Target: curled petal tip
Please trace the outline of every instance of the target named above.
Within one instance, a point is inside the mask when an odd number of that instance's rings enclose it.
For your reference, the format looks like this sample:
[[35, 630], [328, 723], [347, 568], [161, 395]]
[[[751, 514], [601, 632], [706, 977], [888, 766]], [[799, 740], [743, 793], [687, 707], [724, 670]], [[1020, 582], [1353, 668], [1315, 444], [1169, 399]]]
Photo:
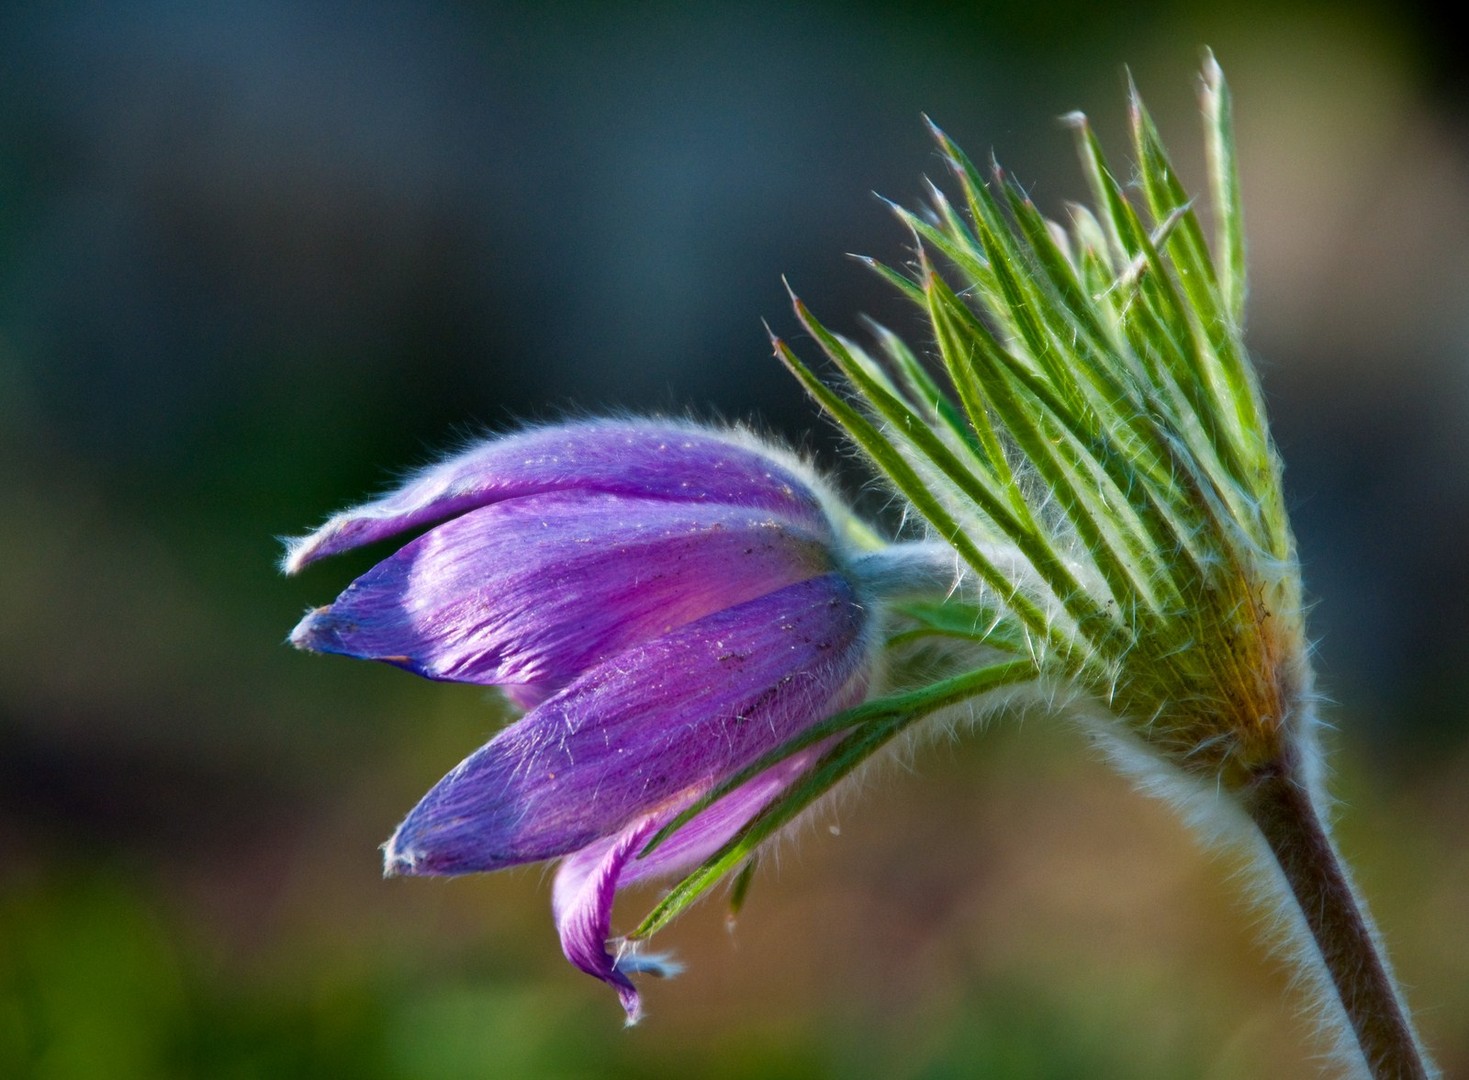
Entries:
[[[612, 968], [612, 979], [620, 976], [624, 979], [633, 974], [644, 974], [659, 978], [671, 978], [681, 973], [684, 967], [666, 954], [638, 955], [624, 942], [626, 950], [615, 961]], [[626, 1013], [624, 1027], [635, 1027], [644, 1018], [640, 994], [629, 982], [624, 986], [619, 980], [616, 984], [620, 1001]]]
[[625, 1012], [624, 1028], [636, 1027], [644, 1017], [640, 995], [636, 989], [618, 987], [618, 993], [620, 1002]]

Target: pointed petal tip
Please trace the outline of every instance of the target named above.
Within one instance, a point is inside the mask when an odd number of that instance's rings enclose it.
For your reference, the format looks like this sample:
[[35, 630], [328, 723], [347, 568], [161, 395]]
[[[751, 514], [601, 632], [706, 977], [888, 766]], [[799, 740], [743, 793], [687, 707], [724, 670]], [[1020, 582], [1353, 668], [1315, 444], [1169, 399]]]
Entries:
[[325, 554], [322, 550], [338, 531], [335, 518], [310, 534], [302, 536], [280, 538], [286, 550], [278, 563], [283, 576], [295, 576]]
[[409, 877], [450, 876], [471, 871], [473, 867], [461, 868], [449, 865], [452, 860], [445, 860], [443, 852], [436, 852], [425, 840], [419, 817], [419, 806], [402, 821], [387, 841], [381, 845], [384, 878]]
[[416, 876], [417, 853], [410, 850], [405, 850], [398, 845], [401, 828], [387, 841], [381, 845], [383, 856], [383, 878], [390, 878], [402, 876]]
[[471, 860], [456, 860], [445, 852], [433, 850], [413, 837], [405, 837], [412, 820], [411, 814], [409, 821], [405, 821], [383, 846], [383, 878], [406, 877], [434, 877], [455, 876], [467, 873], [499, 869], [510, 863], [485, 860], [482, 866]]
[[329, 605], [310, 609], [288, 635], [287, 643], [300, 650], [310, 652], [320, 652], [327, 651], [322, 647], [321, 634], [322, 625], [331, 610]]
[[335, 514], [313, 531], [302, 536], [282, 538], [287, 550], [279, 563], [285, 576], [293, 576], [318, 561], [394, 535], [415, 523], [411, 520], [405, 523], [400, 520], [404, 515], [381, 510], [374, 503]]
[[303, 561], [297, 557], [297, 550], [302, 542], [302, 538], [278, 537], [278, 541], [285, 549], [277, 563], [278, 570], [284, 576], [290, 577], [300, 572], [304, 565]]
[[522, 844], [516, 832], [527, 807], [505, 791], [506, 777], [492, 770], [474, 769], [484, 747], [437, 783], [403, 819], [387, 842], [382, 845], [384, 877], [451, 877], [490, 872], [565, 854], [566, 848], [557, 849], [554, 843]]

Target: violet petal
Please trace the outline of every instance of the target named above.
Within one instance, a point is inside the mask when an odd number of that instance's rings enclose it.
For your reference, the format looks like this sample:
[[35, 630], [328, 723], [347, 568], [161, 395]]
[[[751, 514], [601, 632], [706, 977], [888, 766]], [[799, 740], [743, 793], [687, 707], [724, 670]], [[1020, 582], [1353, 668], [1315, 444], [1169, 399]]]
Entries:
[[596, 666], [494, 738], [440, 781], [409, 814], [387, 846], [388, 872], [445, 875], [490, 870], [567, 854], [620, 831], [631, 821], [725, 777], [834, 711], [850, 692], [848, 684], [865, 676], [865, 614], [842, 576], [828, 573], [718, 612], [629, 649]]
[[315, 532], [290, 542], [283, 566], [291, 574], [316, 560], [448, 518], [480, 506], [552, 491], [596, 492], [693, 502], [711, 502], [773, 510], [814, 525], [823, 518], [815, 490], [821, 483], [792, 458], [738, 433], [718, 433], [671, 421], [626, 420], [562, 424], [486, 441], [419, 472], [395, 492], [335, 515]]
[[619, 878], [626, 863], [647, 842], [657, 827], [656, 819], [650, 817], [641, 820], [610, 841], [569, 857], [559, 869], [553, 889], [553, 914], [565, 957], [577, 968], [615, 987], [631, 1026], [641, 1018], [641, 999], [625, 968], [607, 948], [612, 910]]
[[692, 504], [609, 495], [549, 494], [481, 507], [432, 529], [360, 577], [329, 606], [307, 614], [290, 638], [300, 648], [389, 662], [430, 678], [506, 686], [521, 706], [535, 705], [592, 665], [635, 643], [831, 569], [825, 538], [768, 511], [713, 504]]

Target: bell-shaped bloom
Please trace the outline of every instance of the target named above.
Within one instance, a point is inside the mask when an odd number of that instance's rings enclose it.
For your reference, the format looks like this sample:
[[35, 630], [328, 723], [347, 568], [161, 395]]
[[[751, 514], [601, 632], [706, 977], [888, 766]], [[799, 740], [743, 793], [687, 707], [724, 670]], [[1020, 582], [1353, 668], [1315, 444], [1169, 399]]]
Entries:
[[872, 559], [850, 546], [846, 511], [802, 462], [745, 434], [650, 420], [564, 424], [486, 442], [420, 473], [396, 492], [338, 515], [289, 547], [288, 573], [327, 555], [406, 533], [420, 533], [348, 587], [332, 605], [308, 613], [290, 637], [299, 648], [388, 662], [430, 678], [497, 685], [528, 712], [455, 768], [411, 811], [385, 847], [388, 874], [455, 875], [561, 858], [552, 903], [565, 954], [573, 964], [616, 987], [631, 1022], [641, 1007], [629, 973], [669, 969], [609, 938], [612, 902], [618, 888], [636, 880], [686, 871], [705, 859], [789, 786], [821, 750], [806, 750], [751, 780], [692, 819], [645, 857], [639, 857], [651, 835], [715, 785], [866, 693], [873, 651], [875, 602], [892, 565], [864, 574]]

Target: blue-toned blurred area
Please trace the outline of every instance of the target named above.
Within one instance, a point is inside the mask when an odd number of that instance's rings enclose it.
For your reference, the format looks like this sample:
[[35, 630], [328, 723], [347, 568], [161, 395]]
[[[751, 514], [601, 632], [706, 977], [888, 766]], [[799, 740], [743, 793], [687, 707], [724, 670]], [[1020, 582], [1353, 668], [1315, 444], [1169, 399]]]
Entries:
[[[1193, 91], [1201, 45], [1214, 47], [1235, 89], [1252, 277], [1250, 332], [1287, 466], [1330, 720], [1341, 833], [1430, 1041], [1450, 1075], [1469, 1075], [1469, 601], [1469, 79], [1448, 24], [1390, 3], [1091, 4], [421, 4], [249, 2], [8, 4], [0, 16], [0, 1038], [0, 1075], [65, 1080], [98, 1077], [1245, 1077], [1314, 1075], [1317, 1058], [1284, 971], [1261, 950], [1229, 861], [1205, 854], [1163, 808], [1129, 791], [1071, 730], [1038, 717], [931, 743], [869, 777], [763, 865], [736, 929], [711, 902], [659, 939], [690, 965], [682, 978], [648, 987], [649, 1019], [628, 1033], [612, 995], [561, 960], [540, 870], [450, 881], [380, 879], [378, 846], [422, 793], [507, 718], [486, 692], [289, 650], [282, 640], [305, 608], [332, 598], [378, 551], [282, 579], [277, 537], [300, 532], [471, 434], [562, 415], [634, 410], [750, 420], [809, 449], [857, 494], [867, 480], [770, 355], [761, 317], [804, 349], [780, 276], [833, 326], [858, 335], [862, 312], [914, 334], [918, 318], [845, 251], [902, 261], [908, 238], [873, 191], [912, 205], [941, 170], [920, 121], [927, 112], [978, 158], [993, 150], [1050, 214], [1086, 194], [1059, 114], [1083, 107], [1122, 162], [1127, 64], [1196, 191], [1204, 173]], [[649, 889], [618, 909], [627, 930], [658, 895]]]

